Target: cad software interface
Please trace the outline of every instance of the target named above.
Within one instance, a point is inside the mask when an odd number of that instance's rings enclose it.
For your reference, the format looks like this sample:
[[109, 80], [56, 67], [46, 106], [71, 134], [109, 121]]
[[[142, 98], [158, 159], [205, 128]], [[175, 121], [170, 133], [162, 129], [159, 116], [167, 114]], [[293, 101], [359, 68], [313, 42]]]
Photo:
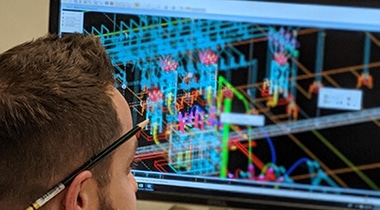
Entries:
[[[319, 199], [328, 201], [332, 199], [355, 209], [359, 204], [368, 209], [380, 204], [380, 154], [380, 120], [380, 26], [373, 23], [379, 12], [368, 8], [367, 14], [374, 14], [363, 18], [361, 9], [344, 11], [354, 18], [356, 13], [367, 22], [355, 24], [356, 19], [347, 21], [343, 11], [342, 19], [321, 16], [311, 20], [296, 15], [299, 7], [279, 8], [271, 6], [261, 17], [253, 17], [244, 10], [241, 15], [233, 14], [210, 14], [211, 7], [134, 3], [111, 1], [79, 1], [71, 0], [61, 6], [61, 33], [81, 32], [96, 34], [106, 48], [115, 67], [116, 86], [122, 91], [130, 105], [134, 121], [151, 120], [145, 131], [140, 133], [136, 157], [137, 165], [134, 173], [139, 184], [139, 190], [154, 191], [166, 186], [181, 186], [205, 189], [217, 189], [244, 193], [313, 199], [316, 192]], [[330, 14], [336, 7], [314, 7], [324, 14]], [[284, 18], [277, 14], [283, 12]]]

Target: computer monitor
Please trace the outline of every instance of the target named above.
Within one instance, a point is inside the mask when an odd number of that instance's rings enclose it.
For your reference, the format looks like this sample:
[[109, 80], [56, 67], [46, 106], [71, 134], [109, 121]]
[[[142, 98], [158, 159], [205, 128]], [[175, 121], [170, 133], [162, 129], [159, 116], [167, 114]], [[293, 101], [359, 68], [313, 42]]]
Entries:
[[156, 0], [52, 0], [50, 14], [50, 32], [62, 35], [79, 32], [98, 36], [111, 58], [115, 69], [116, 87], [120, 89], [129, 103], [135, 123], [148, 118], [150, 122], [145, 131], [140, 134], [136, 157], [137, 165], [133, 172], [138, 183], [138, 198], [143, 199], [206, 204], [215, 206], [274, 209], [380, 209], [380, 2], [350, 1], [350, 5], [339, 5], [339, 0], [295, 3], [283, 3], [278, 1]]

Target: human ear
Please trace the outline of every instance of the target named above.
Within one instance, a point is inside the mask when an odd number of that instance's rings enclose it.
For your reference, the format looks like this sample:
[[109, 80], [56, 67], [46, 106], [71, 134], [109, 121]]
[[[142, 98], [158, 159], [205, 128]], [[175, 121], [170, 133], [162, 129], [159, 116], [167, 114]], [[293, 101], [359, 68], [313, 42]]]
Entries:
[[66, 194], [64, 202], [65, 208], [67, 210], [90, 210], [97, 209], [98, 202], [97, 189], [97, 185], [96, 181], [92, 177], [92, 173], [87, 170], [78, 174], [74, 179], [68, 188]]

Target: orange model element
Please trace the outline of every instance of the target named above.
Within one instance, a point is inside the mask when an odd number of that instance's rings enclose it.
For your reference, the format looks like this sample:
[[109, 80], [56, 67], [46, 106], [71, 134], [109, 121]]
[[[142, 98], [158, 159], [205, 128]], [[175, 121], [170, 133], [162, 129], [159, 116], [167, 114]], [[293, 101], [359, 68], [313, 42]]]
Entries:
[[366, 86], [371, 89], [373, 88], [373, 77], [368, 73], [363, 72], [363, 73], [358, 76], [357, 79], [357, 83], [356, 88], [359, 88], [363, 86]]
[[293, 96], [290, 95], [288, 98], [289, 103], [288, 104], [286, 107], [286, 111], [289, 117], [290, 116], [291, 116], [293, 120], [297, 120], [298, 119], [299, 107], [296, 103]]
[[314, 81], [309, 87], [308, 94], [309, 92], [308, 98], [311, 98], [311, 94], [318, 94], [320, 88], [323, 87], [323, 83], [322, 85], [321, 81]]
[[266, 97], [270, 95], [269, 93], [270, 87], [270, 81], [268, 79], [264, 79], [264, 83], [263, 81], [261, 91], [261, 96]]

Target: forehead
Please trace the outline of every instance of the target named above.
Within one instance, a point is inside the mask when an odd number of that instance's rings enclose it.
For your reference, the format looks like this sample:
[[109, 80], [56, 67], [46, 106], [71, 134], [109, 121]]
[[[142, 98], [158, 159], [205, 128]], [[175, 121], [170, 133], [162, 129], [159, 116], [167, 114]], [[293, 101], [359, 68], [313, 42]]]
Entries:
[[[130, 108], [126, 100], [116, 88], [112, 88], [112, 100], [115, 106], [115, 107], [121, 126], [120, 136], [124, 134], [133, 127], [131, 113]], [[122, 145], [116, 150], [115, 157], [116, 160], [121, 160], [130, 159], [134, 157], [135, 151], [138, 143], [136, 137], [133, 137], [133, 138], [129, 140]]]
[[116, 111], [121, 125], [121, 134], [123, 134], [133, 127], [132, 123], [131, 112], [128, 104], [124, 97], [121, 94], [117, 89], [113, 87], [111, 94], [112, 94], [112, 100], [115, 106]]

